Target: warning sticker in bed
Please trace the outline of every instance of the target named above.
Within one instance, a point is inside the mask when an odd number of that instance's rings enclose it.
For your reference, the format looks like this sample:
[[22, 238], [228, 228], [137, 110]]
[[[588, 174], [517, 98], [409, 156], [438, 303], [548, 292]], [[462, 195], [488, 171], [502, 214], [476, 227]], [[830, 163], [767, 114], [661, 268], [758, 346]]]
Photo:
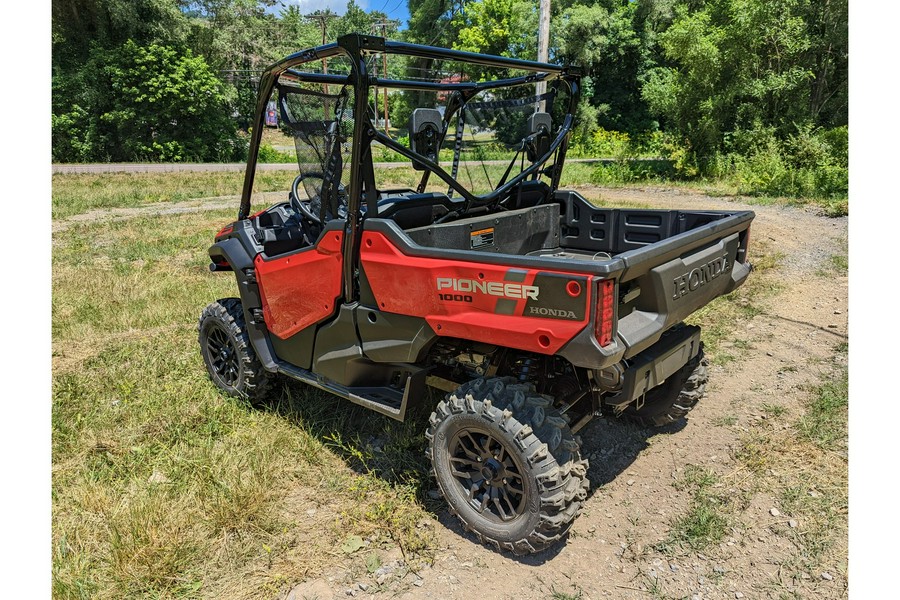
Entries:
[[494, 228], [487, 228], [471, 232], [470, 237], [470, 249], [477, 249], [494, 245]]

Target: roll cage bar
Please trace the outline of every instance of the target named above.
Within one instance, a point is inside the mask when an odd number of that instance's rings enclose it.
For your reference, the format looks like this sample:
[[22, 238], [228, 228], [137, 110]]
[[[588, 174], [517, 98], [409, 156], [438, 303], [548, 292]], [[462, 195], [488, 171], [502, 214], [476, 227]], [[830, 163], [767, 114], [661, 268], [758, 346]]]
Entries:
[[[370, 144], [376, 140], [414, 162], [427, 167], [422, 184], [426, 182], [429, 173], [433, 172], [465, 199], [469, 205], [489, 204], [504, 195], [528, 177], [538, 172], [553, 155], [558, 152], [551, 174], [551, 189], [558, 187], [570, 133], [574, 123], [574, 114], [580, 94], [581, 69], [525, 60], [467, 52], [388, 40], [380, 37], [351, 34], [340, 37], [336, 42], [295, 53], [270, 66], [261, 76], [238, 219], [246, 219], [250, 213], [252, 192], [268, 100], [282, 74], [299, 82], [354, 86], [354, 118], [348, 205], [349, 239], [355, 239], [364, 194], [369, 216], [377, 216], [377, 196]], [[483, 90], [542, 82], [562, 82], [569, 87], [569, 105], [559, 131], [547, 151], [519, 174], [488, 194], [476, 195], [467, 190], [438, 164], [400, 144], [373, 126], [367, 110], [369, 87], [386, 87], [394, 89], [453, 92], [455, 96], [449, 103], [444, 116], [444, 132], [455, 111], [470, 98]], [[524, 76], [483, 82], [435, 82], [380, 78], [368, 72], [365, 58], [372, 53], [385, 53], [437, 60], [452, 60], [489, 67], [510, 68], [528, 71]], [[301, 72], [295, 68], [309, 62], [339, 56], [348, 57], [352, 71], [347, 75]]]

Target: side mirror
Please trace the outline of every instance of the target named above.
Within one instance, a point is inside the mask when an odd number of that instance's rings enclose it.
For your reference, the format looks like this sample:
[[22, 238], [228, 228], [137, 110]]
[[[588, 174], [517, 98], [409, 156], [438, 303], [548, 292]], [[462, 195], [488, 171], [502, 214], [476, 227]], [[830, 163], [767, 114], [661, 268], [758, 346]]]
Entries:
[[[410, 126], [410, 150], [437, 163], [440, 146], [440, 136], [443, 126], [443, 121], [441, 112], [435, 109], [418, 108], [412, 111]], [[426, 170], [425, 166], [413, 160], [413, 167], [417, 170]]]
[[530, 137], [533, 141], [527, 146], [527, 156], [529, 161], [533, 163], [548, 151], [551, 141], [552, 118], [547, 112], [535, 112], [529, 118], [529, 127]]

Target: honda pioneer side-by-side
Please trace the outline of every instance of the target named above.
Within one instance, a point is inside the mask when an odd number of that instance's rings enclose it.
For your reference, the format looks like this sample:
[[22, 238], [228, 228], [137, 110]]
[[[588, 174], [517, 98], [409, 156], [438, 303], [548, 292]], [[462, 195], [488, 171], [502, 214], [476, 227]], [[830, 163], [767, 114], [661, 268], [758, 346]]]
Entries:
[[[262, 75], [238, 220], [220, 229], [209, 251], [211, 270], [234, 273], [239, 297], [214, 301], [201, 313], [199, 346], [212, 381], [226, 393], [252, 400], [262, 399], [278, 376], [295, 379], [400, 421], [430, 386], [446, 393], [433, 409], [425, 435], [437, 484], [450, 509], [483, 543], [521, 555], [542, 550], [565, 536], [588, 494], [587, 467], [576, 434], [595, 416], [627, 417], [649, 427], [682, 419], [704, 393], [707, 377], [699, 328], [682, 322], [693, 312], [743, 283], [750, 271], [747, 254], [752, 211], [655, 210], [598, 207], [577, 193], [559, 188], [581, 88], [578, 68], [435, 48], [354, 34], [283, 59]], [[277, 102], [281, 130], [294, 138], [299, 170], [286, 176], [287, 197], [263, 210], [251, 212], [257, 162], [269, 101]], [[408, 107], [404, 123], [389, 122], [388, 102]]]

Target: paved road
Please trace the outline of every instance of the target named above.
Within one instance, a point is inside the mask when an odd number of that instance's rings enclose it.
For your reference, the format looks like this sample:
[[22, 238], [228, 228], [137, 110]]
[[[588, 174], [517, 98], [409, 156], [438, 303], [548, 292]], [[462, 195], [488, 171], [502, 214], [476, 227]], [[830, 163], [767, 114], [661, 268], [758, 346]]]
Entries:
[[[94, 173], [130, 173], [153, 172], [221, 172], [225, 171], [238, 172], [243, 171], [247, 165], [243, 163], [96, 163], [94, 164], [52, 164], [52, 170], [53, 174]], [[259, 170], [268, 171], [295, 171], [298, 167], [293, 163], [282, 163], [280, 164], [258, 164]], [[567, 159], [568, 163], [580, 162], [585, 163], [613, 163], [616, 159], [608, 158], [589, 158], [585, 159]], [[409, 167], [409, 163], [402, 162], [380, 162], [375, 164], [376, 169]], [[502, 165], [507, 165], [508, 161], [501, 160], [485, 161], [485, 164]], [[460, 165], [477, 166], [481, 165], [479, 161], [462, 161]], [[440, 164], [446, 167], [451, 167], [451, 162], [445, 161]], [[634, 159], [640, 161], [657, 161], [660, 159]]]

